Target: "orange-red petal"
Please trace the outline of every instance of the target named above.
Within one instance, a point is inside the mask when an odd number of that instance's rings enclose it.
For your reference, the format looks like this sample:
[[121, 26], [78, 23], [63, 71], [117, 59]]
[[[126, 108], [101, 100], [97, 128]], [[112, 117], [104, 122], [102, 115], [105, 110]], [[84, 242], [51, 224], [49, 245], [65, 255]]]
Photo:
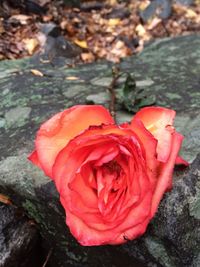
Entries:
[[38, 157], [37, 152], [35, 149], [28, 157], [28, 158], [32, 163], [40, 168], [41, 168], [41, 167]]
[[154, 186], [156, 181], [157, 181], [157, 172], [158, 164], [159, 164], [156, 157], [157, 155], [156, 150], [158, 141], [154, 138], [154, 137], [144, 126], [144, 125], [140, 119], [134, 118], [131, 123], [131, 128], [134, 133], [136, 133], [136, 134], [141, 141], [144, 147], [145, 152], [146, 156], [146, 166], [147, 170], [152, 186]]
[[153, 195], [151, 211], [151, 216], [153, 217], [157, 210], [159, 204], [164, 194], [172, 185], [172, 179], [173, 171], [177, 156], [181, 146], [183, 140], [183, 136], [180, 134], [176, 132], [172, 135], [172, 143], [171, 152], [168, 160], [167, 163], [163, 163], [163, 167], [161, 168], [161, 172], [158, 178], [158, 182], [157, 183], [156, 188]]
[[[69, 141], [86, 129], [91, 125], [112, 124], [115, 122], [109, 113], [104, 107], [96, 105], [81, 105], [79, 106], [75, 106], [66, 110], [55, 115], [43, 124], [38, 131], [35, 144], [36, 144], [36, 149], [39, 162], [46, 175], [52, 177], [52, 167], [54, 163], [56, 157], [59, 152], [66, 146]], [[32, 156], [30, 159], [32, 160]]]
[[[143, 234], [150, 219], [150, 205], [152, 195], [150, 191], [148, 194], [146, 194], [139, 206], [135, 208], [130, 210], [126, 219], [123, 223], [115, 228], [106, 230], [107, 226], [101, 221], [99, 227], [92, 227], [87, 224], [83, 219], [79, 217], [69, 210], [68, 204], [65, 198], [61, 197], [61, 203], [65, 209], [66, 215], [66, 222], [69, 227], [71, 232], [81, 245], [85, 246], [89, 246], [109, 244], [121, 244], [125, 242], [127, 238], [133, 239]], [[102, 230], [96, 230], [102, 225]]]
[[175, 111], [170, 109], [159, 107], [147, 107], [142, 109], [137, 113], [133, 119], [131, 124], [133, 123], [135, 119], [140, 119], [143, 123], [146, 129], [153, 134], [153, 135], [158, 141], [157, 152], [157, 156], [158, 160], [162, 162], [166, 162], [167, 161], [170, 154], [171, 149], [172, 135], [174, 131], [173, 125], [173, 121], [175, 116]]
[[[56, 158], [55, 163], [53, 166], [53, 175], [58, 191], [60, 191], [62, 186], [60, 182], [64, 180], [63, 175], [69, 177], [72, 169], [72, 172], [77, 168], [78, 164], [83, 163], [83, 157], [87, 157], [83, 155], [87, 153], [87, 147], [105, 142], [106, 142], [106, 137], [103, 136], [112, 135], [131, 136], [135, 134], [129, 129], [123, 129], [115, 125], [104, 125], [102, 126], [92, 127], [84, 131], [79, 135], [68, 143], [58, 154]], [[72, 151], [76, 149], [77, 146], [79, 148], [80, 162], [75, 159], [71, 155]]]
[[189, 163], [180, 156], [177, 156], [176, 161], [176, 165], [180, 165], [189, 166]]

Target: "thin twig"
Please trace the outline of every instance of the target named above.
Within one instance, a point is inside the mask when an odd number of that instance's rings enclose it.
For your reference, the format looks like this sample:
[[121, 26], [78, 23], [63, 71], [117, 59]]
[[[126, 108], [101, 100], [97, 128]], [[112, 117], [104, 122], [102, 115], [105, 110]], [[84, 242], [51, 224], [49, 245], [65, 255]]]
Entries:
[[45, 261], [43, 265], [42, 266], [42, 267], [46, 267], [47, 264], [51, 255], [52, 255], [53, 249], [54, 248], [51, 248], [48, 253]]
[[116, 114], [115, 109], [116, 96], [115, 92], [115, 88], [118, 80], [120, 76], [121, 76], [119, 67], [115, 66], [113, 67], [112, 68], [112, 80], [109, 86], [108, 85], [108, 90], [110, 94], [110, 98], [111, 98], [109, 106], [109, 110], [114, 119], [115, 119]]
[[170, 36], [170, 32], [168, 30], [166, 26], [166, 24], [164, 20], [161, 20], [161, 22], [162, 26], [166, 33], [168, 37]]

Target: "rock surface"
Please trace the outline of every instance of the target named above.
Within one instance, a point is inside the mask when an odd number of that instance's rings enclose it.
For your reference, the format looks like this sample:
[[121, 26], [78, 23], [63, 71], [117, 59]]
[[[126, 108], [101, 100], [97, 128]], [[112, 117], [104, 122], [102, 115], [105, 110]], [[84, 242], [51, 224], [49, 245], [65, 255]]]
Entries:
[[0, 226], [0, 267], [37, 267], [41, 266], [40, 256], [38, 255], [39, 249], [39, 234], [35, 224], [26, 218], [20, 210], [10, 205], [0, 204], [0, 219], [1, 217]]
[[[147, 266], [162, 266], [167, 267], [179, 266], [196, 267], [200, 265], [200, 174], [200, 157], [198, 157], [188, 170], [178, 172], [174, 177], [174, 189], [166, 195], [155, 218], [149, 226], [145, 235], [139, 239], [122, 246], [82, 247], [74, 240], [65, 224], [64, 213], [58, 199], [58, 195], [51, 181], [40, 171], [29, 163], [26, 159], [28, 152], [32, 151], [34, 135], [41, 122], [45, 120], [55, 113], [74, 104], [97, 103], [109, 106], [109, 96], [107, 88], [111, 81], [112, 64], [105, 62], [80, 66], [74, 69], [61, 65], [57, 67], [42, 63], [36, 66], [33, 60], [25, 59], [16, 61], [5, 61], [0, 63], [0, 145], [0, 192], [9, 195], [13, 202], [24, 209], [39, 225], [42, 238], [42, 245], [47, 254], [52, 247], [53, 252], [49, 260], [49, 267], [71, 266], [80, 267], [99, 266], [128, 267], [140, 266], [136, 259], [142, 262]], [[120, 69], [134, 75], [137, 86], [144, 89], [147, 95], [155, 95], [157, 105], [171, 107], [177, 111], [176, 127], [185, 135], [182, 153], [186, 159], [192, 162], [200, 151], [200, 95], [199, 91], [200, 55], [200, 37], [196, 35], [171, 39], [166, 39], [150, 44], [139, 56], [126, 59], [121, 63]], [[117, 121], [128, 121], [132, 115], [123, 110], [120, 98], [124, 78], [121, 78], [117, 87], [118, 103]], [[33, 74], [32, 69], [38, 69], [44, 76], [37, 76]]]

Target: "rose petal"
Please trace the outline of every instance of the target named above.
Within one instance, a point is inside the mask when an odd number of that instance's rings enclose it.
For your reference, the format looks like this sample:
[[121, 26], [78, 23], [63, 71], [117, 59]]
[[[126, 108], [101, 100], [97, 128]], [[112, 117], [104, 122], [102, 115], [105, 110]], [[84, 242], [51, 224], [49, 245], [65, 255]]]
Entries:
[[66, 223], [69, 227], [70, 231], [80, 244], [84, 246], [91, 246], [107, 244], [110, 239], [111, 241], [112, 237], [117, 238], [118, 234], [116, 234], [111, 231], [102, 231], [96, 230], [88, 226], [77, 216], [72, 213], [68, 210], [68, 206], [63, 198], [61, 196], [61, 202], [65, 210], [66, 214]]
[[135, 115], [131, 124], [133, 123], [135, 119], [140, 119], [143, 123], [146, 129], [153, 134], [153, 135], [158, 141], [157, 152], [157, 156], [158, 160], [162, 162], [166, 162], [167, 161], [170, 154], [172, 138], [173, 128], [169, 126], [173, 126], [173, 122], [175, 115], [175, 111], [173, 110], [160, 107], [147, 107], [142, 109]]
[[152, 184], [152, 186], [154, 186], [157, 180], [158, 164], [159, 164], [156, 157], [157, 155], [156, 150], [158, 142], [150, 132], [145, 128], [143, 124], [139, 119], [135, 118], [134, 118], [131, 123], [131, 129], [136, 133], [138, 137], [141, 141], [144, 147], [145, 152], [146, 156], [146, 166], [149, 177]]
[[[41, 166], [44, 171], [48, 176], [52, 177], [52, 167], [54, 163], [56, 157], [60, 150], [67, 145], [70, 140], [92, 125], [111, 124], [115, 122], [109, 113], [104, 107], [96, 105], [88, 106], [81, 105], [79, 106], [75, 106], [57, 114], [44, 123], [40, 128], [37, 134], [36, 141], [36, 149], [39, 161]], [[30, 157], [31, 160], [34, 157]]]
[[41, 168], [41, 165], [38, 158], [37, 152], [35, 149], [28, 157], [29, 160], [34, 164], [40, 168]]
[[[71, 172], [73, 173], [76, 169], [79, 164], [79, 169], [81, 165], [87, 163], [88, 159], [85, 153], [88, 153], [87, 147], [98, 144], [99, 147], [101, 142], [103, 143], [106, 142], [108, 148], [109, 147], [108, 140], [110, 142], [117, 138], [115, 135], [129, 136], [135, 134], [129, 129], [121, 129], [115, 125], [105, 125], [101, 126], [91, 127], [83, 132], [78, 136], [69, 142], [58, 154], [56, 158], [55, 163], [53, 167], [53, 175], [58, 191], [60, 191], [60, 189], [65, 187], [64, 185], [66, 182], [64, 177], [69, 177]], [[80, 157], [80, 162], [70, 155], [72, 150], [76, 149], [77, 146], [80, 150], [79, 152], [80, 156], [85, 157], [85, 161]], [[63, 186], [60, 184], [62, 179]], [[104, 149], [104, 145], [101, 149], [103, 151]], [[112, 139], [106, 139], [110, 137]], [[94, 154], [99, 155], [94, 152]]]
[[[124, 243], [124, 237], [126, 232], [131, 231], [130, 236], [138, 236], [142, 234], [146, 228], [142, 224], [145, 220], [145, 224], [147, 224], [149, 220], [150, 209], [149, 209], [151, 200], [152, 195], [150, 191], [143, 199], [140, 206], [136, 207], [135, 209], [131, 209], [125, 221], [117, 227], [112, 230], [105, 230], [107, 227], [106, 223], [98, 226], [96, 231], [95, 228], [91, 227], [92, 223], [89, 221], [90, 226], [74, 214], [68, 210], [68, 205], [65, 200], [61, 196], [61, 202], [65, 209], [66, 213], [66, 222], [69, 227], [71, 232], [82, 246], [90, 246], [108, 244], [117, 244]], [[100, 226], [102, 226], [102, 230], [98, 230]]]
[[135, 226], [121, 234], [113, 241], [112, 241], [108, 244], [112, 245], [116, 245], [126, 243], [127, 241], [135, 239], [145, 233], [147, 227], [150, 220], [148, 216], [143, 222]]
[[181, 156], [177, 156], [176, 161], [177, 162], [174, 164], [179, 165], [189, 166], [189, 163], [182, 158]]
[[172, 136], [172, 143], [171, 152], [167, 163], [163, 164], [163, 168], [161, 169], [161, 173], [158, 179], [157, 185], [155, 191], [153, 195], [151, 211], [151, 216], [153, 217], [157, 210], [159, 204], [162, 198], [164, 193], [170, 188], [172, 183], [172, 179], [173, 171], [176, 159], [181, 146], [183, 140], [183, 136], [180, 134], [175, 132]]
[[[136, 160], [135, 164], [130, 162], [129, 166], [130, 170], [130, 173], [128, 178], [126, 179], [130, 180], [130, 184], [129, 184], [125, 200], [119, 214], [122, 214], [123, 212], [131, 207], [133, 209], [137, 206], [139, 206], [143, 200], [143, 199], [148, 192], [151, 192], [152, 195], [153, 189], [152, 184], [150, 183], [148, 175], [147, 175], [145, 170], [144, 170], [142, 165], [139, 161], [139, 158], [137, 163], [137, 161]], [[135, 165], [135, 171], [131, 170], [131, 166]], [[136, 200], [138, 201], [134, 201], [134, 197]]]
[[[76, 196], [75, 200], [82, 198], [82, 203], [83, 203], [86, 205], [82, 205], [82, 212], [84, 208], [84, 206], [87, 208], [89, 207], [91, 211], [96, 208], [97, 210], [97, 206], [98, 202], [97, 196], [94, 192], [85, 182], [81, 174], [77, 174], [75, 179], [69, 184], [70, 190], [74, 192], [71, 192], [72, 198], [75, 191], [76, 192], [80, 195], [78, 196], [80, 197]], [[76, 207], [80, 209], [80, 205], [74, 201], [73, 204], [74, 204], [72, 208], [72, 209], [76, 208]], [[87, 192], [87, 194], [83, 194], [83, 196], [81, 196], [82, 191], [83, 192]]]
[[[64, 190], [66, 184], [70, 182], [73, 175], [78, 172], [81, 173], [81, 168], [85, 166], [89, 161], [96, 160], [104, 154], [107, 147], [109, 148], [110, 144], [103, 137], [102, 141], [100, 136], [96, 141], [96, 137], [90, 138], [86, 138], [84, 139], [77, 137], [70, 142], [58, 155], [55, 161], [53, 168], [53, 175], [56, 186], [59, 192], [61, 192], [61, 189]], [[102, 144], [96, 148], [97, 143]], [[78, 147], [78, 151], [76, 151], [76, 147]]]
[[[150, 188], [147, 188], [146, 190], [146, 194], [142, 197], [140, 203], [134, 207], [129, 209], [129, 212], [126, 218], [122, 224], [118, 227], [125, 231], [141, 223], [148, 217], [150, 218], [150, 206], [152, 198], [152, 192]], [[115, 229], [118, 230], [119, 232], [119, 229]]]
[[[133, 153], [138, 161], [137, 166], [145, 163], [141, 150], [139, 159], [137, 158], [140, 145], [134, 133], [128, 129], [122, 129], [116, 126], [104, 126], [88, 129], [78, 136], [73, 139], [59, 154], [56, 159], [53, 169], [56, 184], [61, 196], [62, 202], [65, 208], [67, 216], [67, 222], [71, 231], [81, 244], [86, 245], [98, 245], [113, 242], [119, 235], [119, 231], [125, 231], [128, 228], [141, 223], [149, 214], [152, 195], [152, 189], [148, 178], [145, 173], [141, 178], [143, 171], [143, 167], [139, 170], [141, 174], [136, 174], [134, 179], [138, 178], [139, 187], [143, 187], [139, 194], [132, 194], [131, 201], [126, 203], [128, 207], [124, 210], [124, 215], [118, 208], [119, 218], [105, 214], [104, 217], [102, 213], [96, 214], [95, 210], [96, 200], [92, 191], [93, 187], [88, 188], [88, 184], [84, 180], [79, 167], [89, 163], [88, 158], [93, 162], [94, 166], [96, 166], [95, 162], [104, 155], [106, 147], [111, 153], [111, 161], [115, 156], [118, 161], [120, 157], [112, 151], [110, 146], [113, 142], [113, 148], [117, 143], [120, 147], [124, 146], [126, 150], [122, 149], [123, 160], [125, 160], [125, 155], [133, 160]], [[104, 189], [110, 190], [110, 183], [106, 179], [106, 185], [102, 185]], [[130, 183], [135, 187], [135, 181], [132, 181], [133, 177], [126, 177], [124, 182], [130, 178]], [[124, 202], [124, 196], [121, 196], [117, 203]], [[89, 195], [84, 198], [85, 192], [89, 191]], [[102, 181], [97, 180], [99, 188]], [[133, 167], [132, 175], [136, 172]], [[78, 176], [77, 171], [81, 174], [82, 177]], [[129, 215], [131, 210], [134, 210], [134, 213], [131, 211], [131, 218]], [[91, 212], [87, 209], [91, 206]], [[121, 230], [121, 224], [124, 228]], [[110, 181], [112, 182], [112, 176]]]

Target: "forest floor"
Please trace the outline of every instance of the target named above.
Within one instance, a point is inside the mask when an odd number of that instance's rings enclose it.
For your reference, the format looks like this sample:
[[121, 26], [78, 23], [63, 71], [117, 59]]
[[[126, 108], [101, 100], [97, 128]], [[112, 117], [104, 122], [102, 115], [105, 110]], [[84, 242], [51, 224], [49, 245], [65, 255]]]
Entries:
[[46, 37], [42, 29], [44, 25], [52, 24], [57, 26], [60, 30], [59, 34], [76, 46], [81, 48], [80, 60], [83, 62], [92, 62], [99, 59], [105, 59], [115, 62], [119, 62], [121, 58], [140, 52], [143, 48], [144, 44], [156, 38], [176, 36], [200, 32], [200, 1], [193, 1], [193, 4], [188, 6], [175, 2], [162, 6], [162, 1], [157, 1], [157, 6], [152, 6], [152, 2], [145, 0], [139, 0], [119, 1], [115, 0], [99, 1], [83, 1], [79, 7], [68, 7], [61, 1], [39, 0], [34, 2], [39, 5], [34, 5], [33, 1], [24, 1], [20, 0], [14, 1], [2, 1], [0, 5], [0, 60], [7, 59], [14, 59], [26, 57], [38, 53], [44, 48]]

